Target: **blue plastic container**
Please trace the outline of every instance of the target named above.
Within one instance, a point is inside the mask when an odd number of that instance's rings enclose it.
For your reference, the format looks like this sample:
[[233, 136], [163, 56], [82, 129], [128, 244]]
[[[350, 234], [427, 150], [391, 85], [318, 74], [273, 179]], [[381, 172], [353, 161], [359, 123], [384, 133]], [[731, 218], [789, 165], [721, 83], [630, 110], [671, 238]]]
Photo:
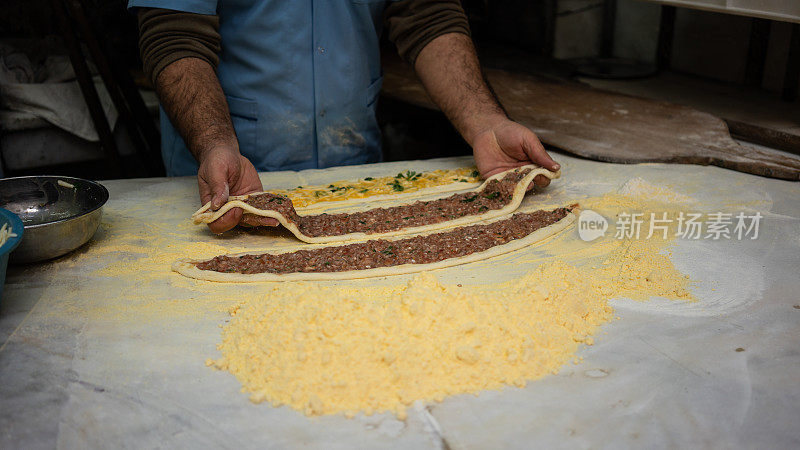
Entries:
[[0, 302], [2, 301], [3, 289], [5, 283], [6, 271], [10, 254], [19, 244], [23, 236], [24, 227], [22, 222], [18, 216], [5, 209], [0, 208], [0, 229], [5, 224], [18, 236], [8, 238], [6, 242], [0, 247]]

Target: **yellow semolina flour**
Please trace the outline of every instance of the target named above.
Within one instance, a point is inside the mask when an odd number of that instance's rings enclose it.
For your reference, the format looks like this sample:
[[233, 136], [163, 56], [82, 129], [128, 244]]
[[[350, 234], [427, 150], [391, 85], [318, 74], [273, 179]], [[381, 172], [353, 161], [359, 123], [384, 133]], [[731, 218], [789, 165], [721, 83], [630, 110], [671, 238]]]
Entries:
[[[91, 244], [59, 261], [66, 280], [85, 280], [79, 289], [66, 291], [55, 283], [42, 298], [62, 297], [46, 311], [59, 319], [68, 316], [110, 328], [144, 324], [195, 330], [198, 324], [216, 324], [228, 308], [233, 316], [223, 329], [219, 355], [208, 364], [235, 374], [253, 401], [288, 406], [312, 415], [393, 412], [401, 417], [413, 401], [437, 401], [456, 394], [518, 386], [558, 371], [563, 365], [575, 360], [578, 349], [591, 343], [602, 325], [614, 316], [608, 300], [621, 297], [643, 301], [655, 296], [685, 301], [691, 300], [690, 280], [673, 265], [670, 252], [676, 230], [673, 222], [666, 237], [657, 234], [646, 240], [650, 212], [670, 215], [708, 209], [690, 198], [635, 178], [615, 194], [569, 199], [612, 220], [622, 213], [645, 213], [641, 239], [615, 239], [613, 224], [606, 235], [591, 242], [582, 242], [573, 227], [539, 244], [502, 257], [416, 276], [331, 283], [232, 284], [197, 281], [170, 272], [169, 265], [181, 256], [200, 259], [226, 253], [294, 248], [295, 240], [278, 234], [254, 234], [240, 232], [223, 240], [193, 226], [187, 218], [193, 207], [177, 208], [193, 190], [172, 189], [154, 199], [149, 191], [107, 204], [102, 227]], [[537, 206], [544, 209], [564, 205], [563, 196], [551, 197], [546, 191], [535, 198]], [[490, 282], [496, 276], [517, 277], [506, 283]], [[440, 283], [438, 276], [452, 281], [463, 285]], [[88, 279], [78, 270], [93, 270]]]
[[295, 285], [291, 289], [277, 288], [259, 301], [251, 301], [232, 310], [233, 320], [223, 332], [223, 341], [219, 348], [225, 357], [208, 363], [235, 374], [255, 402], [268, 401], [275, 405], [287, 405], [311, 415], [321, 414], [392, 411], [402, 418], [408, 405], [419, 399], [440, 401], [446, 396], [500, 388], [507, 383], [522, 387], [527, 381], [555, 372], [573, 357], [580, 343], [589, 343], [599, 325], [611, 319], [613, 312], [604, 299], [593, 292], [592, 282], [571, 266], [555, 264], [541, 267], [522, 278], [505, 283], [478, 287], [443, 286], [431, 274], [421, 274], [400, 287], [374, 287], [368, 288], [316, 287], [312, 284]]
[[[267, 240], [271, 249], [295, 245], [291, 240], [270, 239], [242, 233], [229, 242], [196, 231], [182, 211], [165, 208], [160, 222], [152, 220], [153, 201], [134, 199], [108, 207], [98, 242], [60, 262], [63, 269], [91, 266], [102, 283], [87, 285], [93, 294], [76, 290], [53, 314], [63, 315], [65, 306], [74, 305], [72, 313], [83, 318], [88, 310], [98, 323], [157, 322], [166, 326], [185, 326], [201, 317], [218, 318], [218, 311], [230, 310], [233, 317], [223, 329], [219, 356], [207, 364], [233, 373], [253, 401], [285, 405], [311, 415], [392, 412], [402, 418], [411, 403], [438, 401], [452, 395], [521, 385], [559, 371], [562, 366], [574, 360], [582, 345], [591, 345], [600, 327], [614, 316], [608, 300], [620, 297], [642, 301], [654, 296], [691, 301], [690, 280], [673, 265], [670, 251], [676, 229], [673, 224], [664, 238], [659, 233], [646, 240], [649, 214], [644, 215], [642, 239], [615, 239], [613, 224], [606, 235], [592, 242], [582, 242], [573, 227], [536, 246], [498, 258], [417, 276], [333, 283], [286, 283], [239, 285], [203, 282], [182, 277], [167, 270], [172, 261], [181, 257], [204, 258], [220, 254], [251, 251]], [[667, 213], [670, 217], [702, 207], [662, 187], [635, 180], [619, 193], [572, 199], [612, 220], [622, 212]], [[460, 279], [459, 272], [475, 274], [477, 267], [484, 284], [443, 284], [436, 276]], [[501, 283], [486, 281], [507, 271], [518, 278]], [[117, 280], [126, 287], [110, 297], [104, 290], [115, 287], [108, 280]], [[564, 202], [549, 204], [546, 193], [536, 199], [542, 209], [559, 206]], [[159, 201], [166, 205], [180, 202], [178, 191]]]

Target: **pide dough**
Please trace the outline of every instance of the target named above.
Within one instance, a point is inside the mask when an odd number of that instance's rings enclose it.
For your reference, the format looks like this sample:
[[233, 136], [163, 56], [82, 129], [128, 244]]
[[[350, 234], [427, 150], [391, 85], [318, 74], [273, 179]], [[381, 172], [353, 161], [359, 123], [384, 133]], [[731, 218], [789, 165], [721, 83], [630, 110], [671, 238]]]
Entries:
[[[494, 246], [482, 251], [426, 264], [407, 264], [358, 270], [351, 270], [336, 272], [303, 272], [281, 273], [251, 273], [221, 272], [210, 270], [202, 270], [197, 267], [199, 260], [180, 259], [173, 264], [172, 269], [185, 276], [203, 280], [223, 282], [255, 282], [288, 281], [333, 280], [353, 279], [414, 273], [444, 268], [483, 260], [521, 249], [540, 241], [566, 228], [576, 219], [578, 211], [578, 205], [572, 205], [565, 216], [556, 222], [538, 229], [522, 238], [512, 240], [504, 244]], [[491, 224], [508, 218], [506, 217], [498, 217], [483, 221], [479, 224]], [[427, 236], [439, 233], [445, 233], [444, 231], [434, 230], [421, 234]], [[399, 241], [407, 238], [403, 237], [395, 237], [388, 241]], [[246, 255], [250, 253], [244, 253], [226, 256], [234, 257]], [[321, 248], [327, 246], [314, 246], [313, 248]], [[291, 253], [289, 251], [275, 254]]]
[[[407, 227], [387, 232], [366, 233], [362, 232], [325, 236], [310, 236], [302, 232], [295, 222], [279, 211], [257, 208], [245, 202], [249, 197], [261, 194], [252, 194], [230, 197], [229, 201], [217, 211], [210, 211], [210, 204], [205, 205], [192, 215], [194, 224], [210, 223], [216, 220], [233, 208], [240, 208], [246, 213], [275, 219], [302, 241], [309, 243], [323, 243], [385, 238], [394, 236], [423, 233], [441, 229], [457, 227], [504, 216], [516, 210], [522, 202], [528, 187], [536, 176], [542, 175], [550, 179], [554, 179], [560, 177], [560, 171], [554, 172], [534, 165], [527, 165], [497, 174], [489, 178], [480, 186], [471, 192], [477, 195], [484, 191], [489, 183], [495, 180], [502, 180], [508, 173], [529, 171], [515, 186], [511, 199], [503, 208], [490, 210], [477, 214], [464, 216], [451, 220], [420, 226]], [[429, 193], [439, 193], [452, 191], [452, 185], [432, 187]], [[414, 203], [410, 201], [404, 204]]]

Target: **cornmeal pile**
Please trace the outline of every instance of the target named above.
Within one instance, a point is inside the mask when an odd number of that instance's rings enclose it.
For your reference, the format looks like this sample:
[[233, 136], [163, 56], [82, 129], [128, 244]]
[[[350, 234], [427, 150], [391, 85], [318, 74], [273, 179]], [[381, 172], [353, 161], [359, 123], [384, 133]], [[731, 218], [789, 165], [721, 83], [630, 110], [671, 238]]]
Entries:
[[[691, 301], [688, 278], [674, 267], [666, 250], [673, 238], [653, 237], [647, 240], [615, 239], [609, 236], [592, 243], [576, 242], [574, 228], [543, 244], [555, 255], [521, 278], [507, 282], [477, 286], [441, 285], [433, 274], [420, 274], [399, 287], [322, 287], [313, 283], [279, 283], [261, 297], [241, 303], [230, 311], [232, 319], [223, 331], [220, 359], [206, 361], [210, 366], [233, 373], [253, 401], [289, 406], [310, 415], [343, 413], [349, 417], [357, 413], [390, 411], [403, 418], [409, 405], [418, 400], [439, 401], [451, 395], [497, 389], [507, 385], [524, 386], [529, 381], [557, 372], [561, 366], [572, 360], [581, 344], [591, 345], [597, 328], [614, 316], [607, 300], [618, 297], [645, 300], [652, 296]], [[586, 200], [585, 204], [609, 217], [621, 210], [677, 211], [678, 207], [631, 194], [611, 194]]]
[[287, 404], [310, 415], [322, 414], [391, 411], [404, 418], [406, 406], [419, 399], [442, 400], [445, 396], [499, 388], [509, 383], [521, 387], [528, 381], [556, 371], [572, 358], [580, 343], [592, 343], [591, 335], [614, 314], [602, 297], [593, 293], [592, 282], [573, 267], [558, 264], [542, 267], [520, 279], [501, 284], [478, 287], [442, 286], [432, 274], [422, 274], [400, 287], [370, 288], [318, 288], [311, 283], [276, 289], [262, 299], [234, 308], [232, 323], [225, 329], [220, 349], [225, 357], [207, 364], [235, 373], [255, 402], [268, 401], [275, 405]]

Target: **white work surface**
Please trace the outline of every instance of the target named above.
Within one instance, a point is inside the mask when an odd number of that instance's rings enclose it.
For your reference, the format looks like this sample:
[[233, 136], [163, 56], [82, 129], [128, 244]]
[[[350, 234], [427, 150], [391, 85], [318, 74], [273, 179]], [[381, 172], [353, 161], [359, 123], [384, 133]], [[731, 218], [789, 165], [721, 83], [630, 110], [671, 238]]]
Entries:
[[[129, 222], [175, 237], [242, 246], [267, 237], [246, 234], [220, 241], [199, 227], [185, 226], [198, 201], [194, 178], [104, 181], [112, 196], [105, 209], [104, 225], [91, 244], [74, 254], [47, 264], [10, 268], [0, 313], [0, 448], [164, 447], [169, 448], [431, 448], [629, 447], [799, 448], [800, 438], [800, 183], [772, 180], [712, 167], [673, 165], [612, 165], [557, 155], [565, 174], [544, 193], [548, 201], [570, 202], [616, 190], [635, 177], [700, 199], [706, 211], [733, 209], [764, 214], [757, 240], [679, 241], [674, 249], [675, 266], [695, 280], [696, 303], [655, 299], [642, 303], [621, 299], [611, 301], [619, 318], [603, 326], [593, 346], [580, 349], [581, 363], [565, 365], [559, 373], [520, 387], [452, 397], [428, 406], [411, 408], [405, 422], [387, 414], [352, 419], [336, 416], [309, 418], [290, 408], [251, 403], [233, 375], [205, 367], [205, 359], [219, 357], [220, 328], [230, 316], [208, 299], [208, 282], [189, 282], [176, 274], [139, 279], [135, 273], [113, 277], [96, 275], [97, 270], [131, 257], [123, 251], [100, 251], [115, 240], [115, 229]], [[424, 170], [471, 165], [470, 158], [384, 164], [264, 175], [265, 187], [289, 187], [385, 174], [407, 169]], [[472, 282], [494, 276], [507, 279], [532, 268], [508, 264], [489, 272], [486, 262], [437, 271], [443, 282]], [[125, 320], [98, 312], [154, 293], [152, 313], [136, 308]], [[217, 285], [214, 291], [250, 296], [264, 289], [264, 285], [233, 286], [226, 292]], [[158, 315], [158, 302], [171, 305], [170, 318]], [[185, 304], [187, 314], [173, 313]]]

